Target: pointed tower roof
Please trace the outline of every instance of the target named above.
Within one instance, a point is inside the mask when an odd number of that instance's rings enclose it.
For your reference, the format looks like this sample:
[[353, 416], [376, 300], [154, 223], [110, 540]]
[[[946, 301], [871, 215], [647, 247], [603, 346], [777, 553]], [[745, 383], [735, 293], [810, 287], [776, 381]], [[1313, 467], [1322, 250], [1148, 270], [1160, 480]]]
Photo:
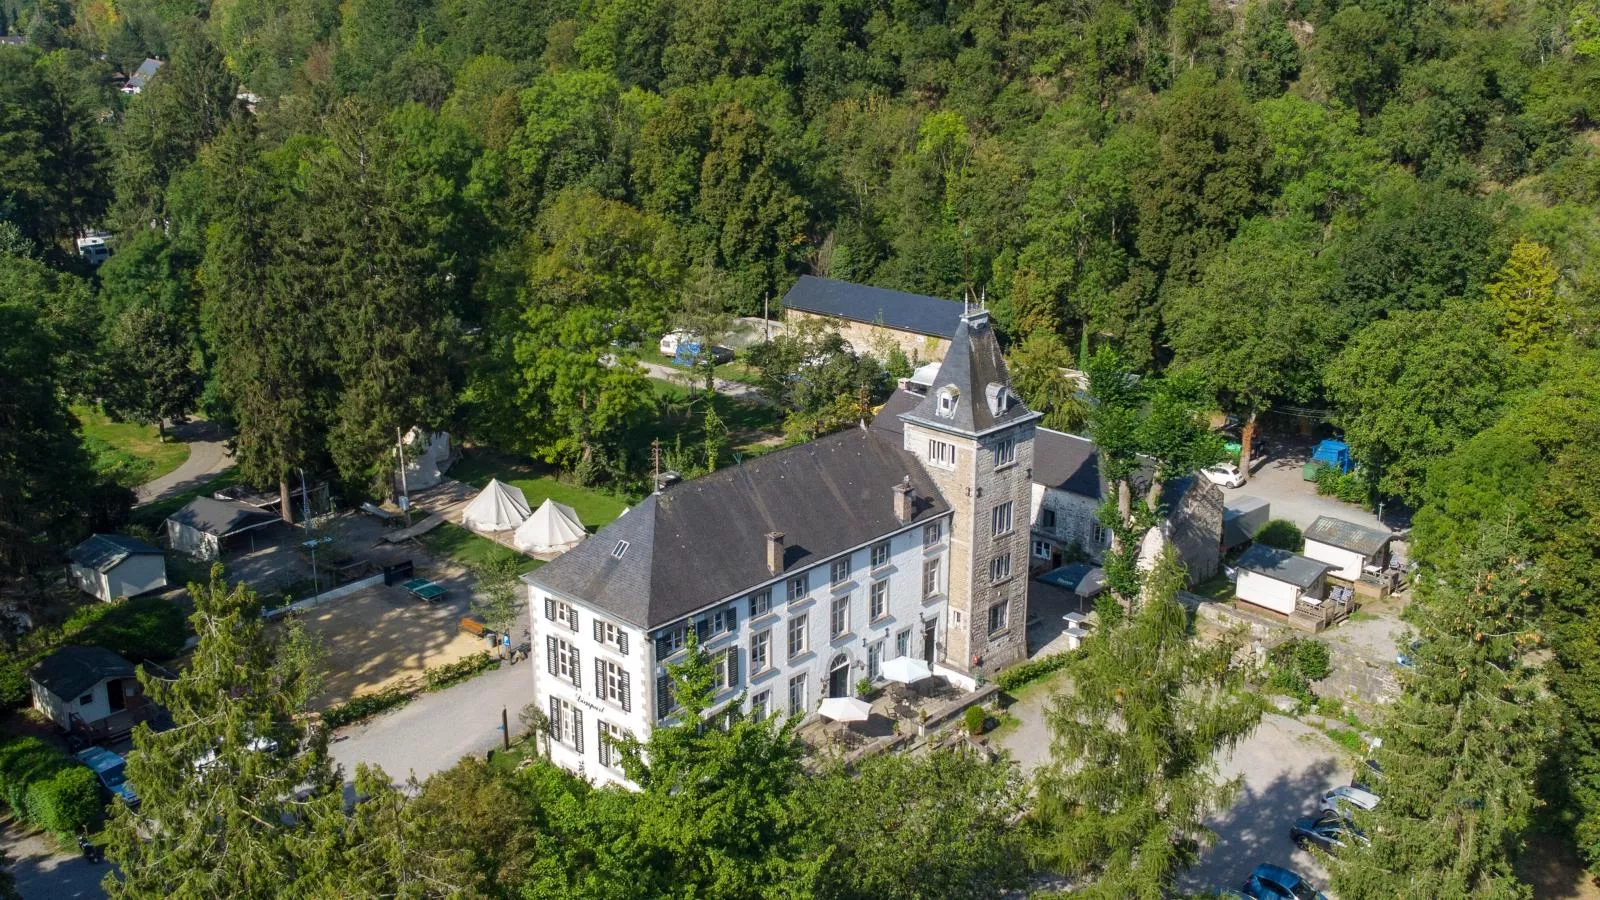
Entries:
[[1041, 416], [1026, 407], [1021, 398], [1011, 389], [1009, 375], [987, 309], [969, 308], [962, 316], [950, 346], [927, 394], [913, 409], [901, 415], [902, 420], [944, 431], [970, 436], [976, 436]]

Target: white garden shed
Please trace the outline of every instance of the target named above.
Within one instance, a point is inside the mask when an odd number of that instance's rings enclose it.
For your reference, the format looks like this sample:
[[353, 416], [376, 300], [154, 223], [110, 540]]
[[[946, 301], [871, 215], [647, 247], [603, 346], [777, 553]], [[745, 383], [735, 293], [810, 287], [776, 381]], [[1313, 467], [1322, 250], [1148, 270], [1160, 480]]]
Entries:
[[165, 587], [167, 583], [163, 550], [124, 534], [95, 534], [69, 551], [71, 581], [80, 589], [105, 602], [136, 596]]
[[1300, 600], [1320, 601], [1325, 594], [1327, 573], [1333, 567], [1326, 563], [1287, 551], [1257, 543], [1239, 557], [1235, 564], [1238, 574], [1235, 591], [1239, 600], [1288, 616], [1293, 614]]

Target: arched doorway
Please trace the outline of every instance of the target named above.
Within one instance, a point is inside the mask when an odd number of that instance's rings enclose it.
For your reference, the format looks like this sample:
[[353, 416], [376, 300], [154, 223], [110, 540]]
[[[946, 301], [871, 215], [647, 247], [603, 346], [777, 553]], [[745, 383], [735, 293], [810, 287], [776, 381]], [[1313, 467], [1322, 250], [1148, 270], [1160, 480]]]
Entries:
[[828, 680], [828, 696], [836, 698], [849, 696], [849, 663], [847, 657], [843, 654], [837, 654], [830, 665]]

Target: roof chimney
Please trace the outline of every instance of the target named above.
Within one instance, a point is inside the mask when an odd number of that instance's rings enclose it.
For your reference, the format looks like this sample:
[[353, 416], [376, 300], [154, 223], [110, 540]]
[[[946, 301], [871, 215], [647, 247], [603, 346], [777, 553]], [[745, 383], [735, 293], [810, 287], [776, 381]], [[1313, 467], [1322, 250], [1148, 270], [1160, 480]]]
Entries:
[[903, 524], [911, 520], [913, 513], [915, 493], [908, 474], [902, 482], [895, 485], [893, 489], [893, 511], [897, 520]]
[[784, 532], [775, 532], [766, 533], [766, 549], [767, 565], [771, 574], [776, 575], [784, 570], [785, 538]]

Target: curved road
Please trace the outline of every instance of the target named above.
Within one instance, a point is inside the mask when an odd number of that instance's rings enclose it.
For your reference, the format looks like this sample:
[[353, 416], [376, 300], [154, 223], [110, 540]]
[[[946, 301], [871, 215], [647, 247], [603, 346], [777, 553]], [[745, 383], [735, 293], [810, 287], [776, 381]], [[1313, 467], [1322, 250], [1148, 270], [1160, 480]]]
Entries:
[[233, 466], [233, 461], [226, 450], [226, 436], [212, 422], [194, 421], [172, 428], [172, 436], [186, 442], [190, 450], [189, 457], [176, 469], [137, 488], [137, 505], [143, 506], [196, 488]]

